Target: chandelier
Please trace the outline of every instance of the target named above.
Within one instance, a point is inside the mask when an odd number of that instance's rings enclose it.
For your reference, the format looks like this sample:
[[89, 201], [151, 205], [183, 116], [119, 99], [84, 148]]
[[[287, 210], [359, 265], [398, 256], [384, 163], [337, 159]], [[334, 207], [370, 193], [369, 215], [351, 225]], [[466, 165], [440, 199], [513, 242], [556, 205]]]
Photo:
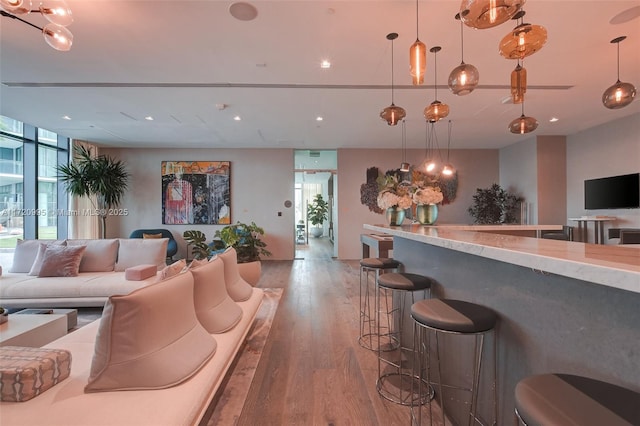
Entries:
[[[53, 48], [60, 51], [69, 51], [73, 42], [73, 35], [66, 27], [73, 22], [73, 18], [71, 10], [63, 0], [45, 0], [41, 2], [38, 9], [32, 10], [31, 0], [0, 0], [0, 15], [9, 18], [19, 21], [28, 25], [41, 31], [46, 42]], [[31, 13], [39, 13], [47, 19], [49, 23], [41, 27], [15, 15], [26, 15]]]

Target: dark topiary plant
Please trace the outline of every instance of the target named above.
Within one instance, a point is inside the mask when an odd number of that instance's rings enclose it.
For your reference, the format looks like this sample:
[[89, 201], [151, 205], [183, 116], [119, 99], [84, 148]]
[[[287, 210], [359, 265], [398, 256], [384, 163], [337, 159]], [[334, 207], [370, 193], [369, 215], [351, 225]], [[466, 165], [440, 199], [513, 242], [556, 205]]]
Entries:
[[476, 193], [473, 197], [473, 203], [468, 210], [469, 214], [474, 218], [474, 222], [480, 224], [489, 224], [514, 223], [517, 221], [516, 212], [523, 198], [509, 193], [503, 189], [495, 182], [490, 188], [484, 189], [477, 188]]

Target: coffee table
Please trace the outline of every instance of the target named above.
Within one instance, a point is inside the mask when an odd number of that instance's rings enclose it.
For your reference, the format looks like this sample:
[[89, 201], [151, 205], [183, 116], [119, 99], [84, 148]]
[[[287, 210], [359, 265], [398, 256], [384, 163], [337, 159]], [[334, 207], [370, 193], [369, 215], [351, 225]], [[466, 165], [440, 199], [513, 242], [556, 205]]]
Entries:
[[0, 346], [15, 346], [40, 347], [67, 334], [67, 316], [54, 314], [38, 315], [19, 314], [17, 315], [9, 315], [8, 321], [0, 325]]

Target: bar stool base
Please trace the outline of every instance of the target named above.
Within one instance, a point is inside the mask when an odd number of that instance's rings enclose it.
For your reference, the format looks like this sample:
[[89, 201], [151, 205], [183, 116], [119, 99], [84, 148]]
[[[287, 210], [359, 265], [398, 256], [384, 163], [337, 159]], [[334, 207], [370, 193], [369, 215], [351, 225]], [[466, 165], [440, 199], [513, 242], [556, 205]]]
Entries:
[[377, 379], [376, 386], [379, 395], [391, 402], [402, 405], [411, 406], [423, 405], [430, 402], [433, 398], [435, 394], [433, 387], [424, 379], [422, 381], [422, 388], [426, 390], [426, 393], [419, 395], [418, 393], [412, 392], [412, 388], [420, 388], [419, 384], [420, 378], [408, 373], [402, 373], [393, 372], [384, 374]]

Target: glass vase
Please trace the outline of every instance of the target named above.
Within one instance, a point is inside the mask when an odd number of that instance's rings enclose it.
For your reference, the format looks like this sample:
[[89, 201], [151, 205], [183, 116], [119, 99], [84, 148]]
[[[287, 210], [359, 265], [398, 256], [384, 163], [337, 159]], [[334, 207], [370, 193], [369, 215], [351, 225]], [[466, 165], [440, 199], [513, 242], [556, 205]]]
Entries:
[[390, 226], [397, 226], [401, 225], [404, 220], [405, 216], [405, 210], [398, 207], [391, 207], [386, 210], [386, 215], [387, 221]]
[[416, 210], [416, 217], [419, 223], [426, 225], [431, 225], [435, 223], [437, 219], [438, 215], [438, 206], [434, 204], [430, 204], [426, 205], [417, 205]]

